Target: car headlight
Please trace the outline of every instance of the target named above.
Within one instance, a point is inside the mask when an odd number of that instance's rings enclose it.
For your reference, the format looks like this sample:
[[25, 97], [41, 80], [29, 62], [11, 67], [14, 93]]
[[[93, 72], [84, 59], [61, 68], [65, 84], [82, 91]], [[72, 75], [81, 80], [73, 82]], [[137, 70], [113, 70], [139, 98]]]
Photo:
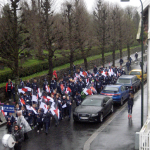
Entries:
[[91, 114], [92, 117], [98, 116], [98, 113], [94, 113], [96, 114]]
[[77, 112], [73, 112], [73, 114], [77, 116], [79, 114]]

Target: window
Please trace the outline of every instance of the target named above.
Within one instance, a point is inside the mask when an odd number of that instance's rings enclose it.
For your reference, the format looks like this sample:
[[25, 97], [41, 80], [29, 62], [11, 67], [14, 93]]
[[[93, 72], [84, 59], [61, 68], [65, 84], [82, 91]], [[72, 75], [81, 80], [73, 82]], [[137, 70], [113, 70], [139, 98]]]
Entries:
[[116, 87], [114, 87], [106, 86], [103, 91], [106, 93], [114, 93], [118, 92], [118, 88]]
[[141, 75], [140, 71], [133, 71], [129, 74], [132, 75]]
[[121, 79], [120, 77], [117, 81], [117, 83], [130, 84], [131, 82], [131, 80], [129, 79]]

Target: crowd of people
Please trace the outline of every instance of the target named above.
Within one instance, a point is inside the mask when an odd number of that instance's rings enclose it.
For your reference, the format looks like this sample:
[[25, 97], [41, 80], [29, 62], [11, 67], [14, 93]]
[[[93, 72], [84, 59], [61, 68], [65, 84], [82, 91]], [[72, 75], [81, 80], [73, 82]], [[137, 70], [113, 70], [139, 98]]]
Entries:
[[[21, 139], [16, 145], [16, 149], [21, 148], [21, 144], [19, 144], [22, 140], [22, 138], [25, 140], [29, 138], [27, 132], [36, 127], [38, 133], [44, 129], [47, 136], [49, 130], [52, 118], [54, 118], [55, 122], [55, 126], [57, 127], [59, 123], [62, 119], [68, 118], [69, 121], [71, 117], [72, 103], [75, 102], [76, 106], [79, 106], [82, 101], [86, 95], [99, 94], [105, 85], [111, 84], [115, 84], [117, 80], [121, 75], [125, 75], [126, 73], [122, 67], [123, 61], [122, 57], [119, 62], [120, 64], [120, 68], [111, 66], [109, 68], [101, 66], [99, 69], [95, 65], [92, 73], [90, 70], [84, 71], [81, 66], [76, 71], [76, 66], [73, 66], [74, 70], [73, 76], [72, 77], [69, 71], [68, 75], [64, 74], [63, 78], [58, 81], [57, 73], [54, 71], [52, 80], [49, 84], [45, 78], [42, 87], [39, 87], [36, 78], [31, 84], [28, 79], [25, 84], [20, 78], [20, 84], [18, 85], [18, 89], [19, 103], [15, 103], [15, 116], [11, 113], [5, 113], [5, 117], [7, 122], [8, 133], [12, 134], [12, 129], [14, 125], [14, 133], [17, 137], [17, 140], [19, 136]], [[10, 100], [13, 96], [14, 102], [16, 102], [15, 97], [15, 93], [14, 86], [10, 78], [6, 84], [6, 92]], [[132, 64], [130, 59], [126, 64], [128, 69], [128, 63]], [[19, 129], [23, 129], [23, 136]], [[128, 114], [132, 114], [132, 110], [130, 110]], [[137, 59], [137, 52], [134, 57]], [[9, 105], [8, 101], [6, 105]]]
[[[95, 65], [93, 69], [93, 72], [89, 71], [84, 71], [81, 66], [76, 72], [75, 65], [74, 68], [74, 75], [72, 76], [69, 74], [64, 74], [63, 78], [57, 81], [56, 75], [57, 77], [56, 71], [50, 83], [45, 79], [43, 83], [43, 87], [39, 88], [39, 86], [36, 79], [32, 84], [27, 79], [26, 85], [21, 79], [18, 87], [19, 103], [15, 104], [15, 112], [16, 116], [14, 117], [11, 113], [7, 113], [5, 117], [7, 121], [7, 128], [9, 133], [12, 133], [12, 128], [14, 123], [18, 121], [18, 116], [17, 112], [21, 110], [22, 111], [22, 115], [28, 123], [32, 129], [37, 127], [37, 132], [43, 129], [43, 124], [45, 129], [45, 133], [48, 134], [48, 130], [50, 127], [50, 122], [53, 116], [55, 120], [55, 126], [59, 125], [59, 121], [63, 119], [68, 117], [69, 121], [71, 117], [72, 102], [75, 100], [76, 106], [80, 105], [85, 95], [89, 95], [97, 93], [99, 94], [105, 85], [110, 84], [115, 84], [117, 80], [121, 75], [126, 74], [122, 67], [118, 68], [113, 66], [108, 68], [102, 66], [98, 69]], [[10, 79], [6, 85], [6, 91], [8, 93], [9, 98], [14, 97], [13, 84]], [[28, 135], [24, 135], [24, 139], [28, 139]], [[88, 89], [86, 91], [82, 89]], [[42, 89], [42, 92], [39, 91]], [[9, 105], [9, 103], [6, 104]]]

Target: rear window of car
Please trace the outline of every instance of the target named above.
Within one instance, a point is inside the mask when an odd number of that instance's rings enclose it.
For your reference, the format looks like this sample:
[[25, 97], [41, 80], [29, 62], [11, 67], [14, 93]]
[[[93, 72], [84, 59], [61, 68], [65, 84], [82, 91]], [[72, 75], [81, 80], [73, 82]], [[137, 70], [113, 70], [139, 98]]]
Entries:
[[118, 79], [117, 82], [118, 83], [130, 84], [131, 82], [131, 80], [129, 79]]
[[140, 71], [133, 71], [129, 73], [131, 74], [129, 75], [140, 75]]
[[106, 93], [114, 93], [119, 91], [120, 90], [116, 87], [112, 87], [106, 86], [103, 91]]

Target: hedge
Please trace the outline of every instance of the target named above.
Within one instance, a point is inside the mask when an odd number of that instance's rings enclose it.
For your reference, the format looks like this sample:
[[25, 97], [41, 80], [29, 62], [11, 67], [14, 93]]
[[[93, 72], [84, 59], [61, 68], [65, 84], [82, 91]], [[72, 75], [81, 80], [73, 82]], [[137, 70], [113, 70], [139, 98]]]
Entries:
[[[25, 67], [20, 70], [20, 74], [19, 76], [20, 78], [28, 76], [36, 73], [41, 72], [44, 70], [48, 70], [49, 67], [48, 62], [44, 62], [46, 61], [42, 62], [38, 64], [31, 65], [27, 67]], [[8, 81], [8, 79], [12, 79], [12, 81], [15, 77], [11, 70], [9, 71], [7, 71], [0, 73], [0, 83], [3, 83]], [[53, 68], [56, 67], [61, 66], [65, 64], [69, 63], [69, 58], [67, 57], [61, 57], [57, 58], [54, 58], [53, 61]], [[92, 49], [91, 53], [90, 51], [88, 55], [92, 56], [100, 54], [100, 52], [97, 47], [92, 48]], [[78, 60], [82, 59], [82, 55], [80, 53], [77, 55], [75, 55], [74, 59], [75, 60], [73, 61]]]

